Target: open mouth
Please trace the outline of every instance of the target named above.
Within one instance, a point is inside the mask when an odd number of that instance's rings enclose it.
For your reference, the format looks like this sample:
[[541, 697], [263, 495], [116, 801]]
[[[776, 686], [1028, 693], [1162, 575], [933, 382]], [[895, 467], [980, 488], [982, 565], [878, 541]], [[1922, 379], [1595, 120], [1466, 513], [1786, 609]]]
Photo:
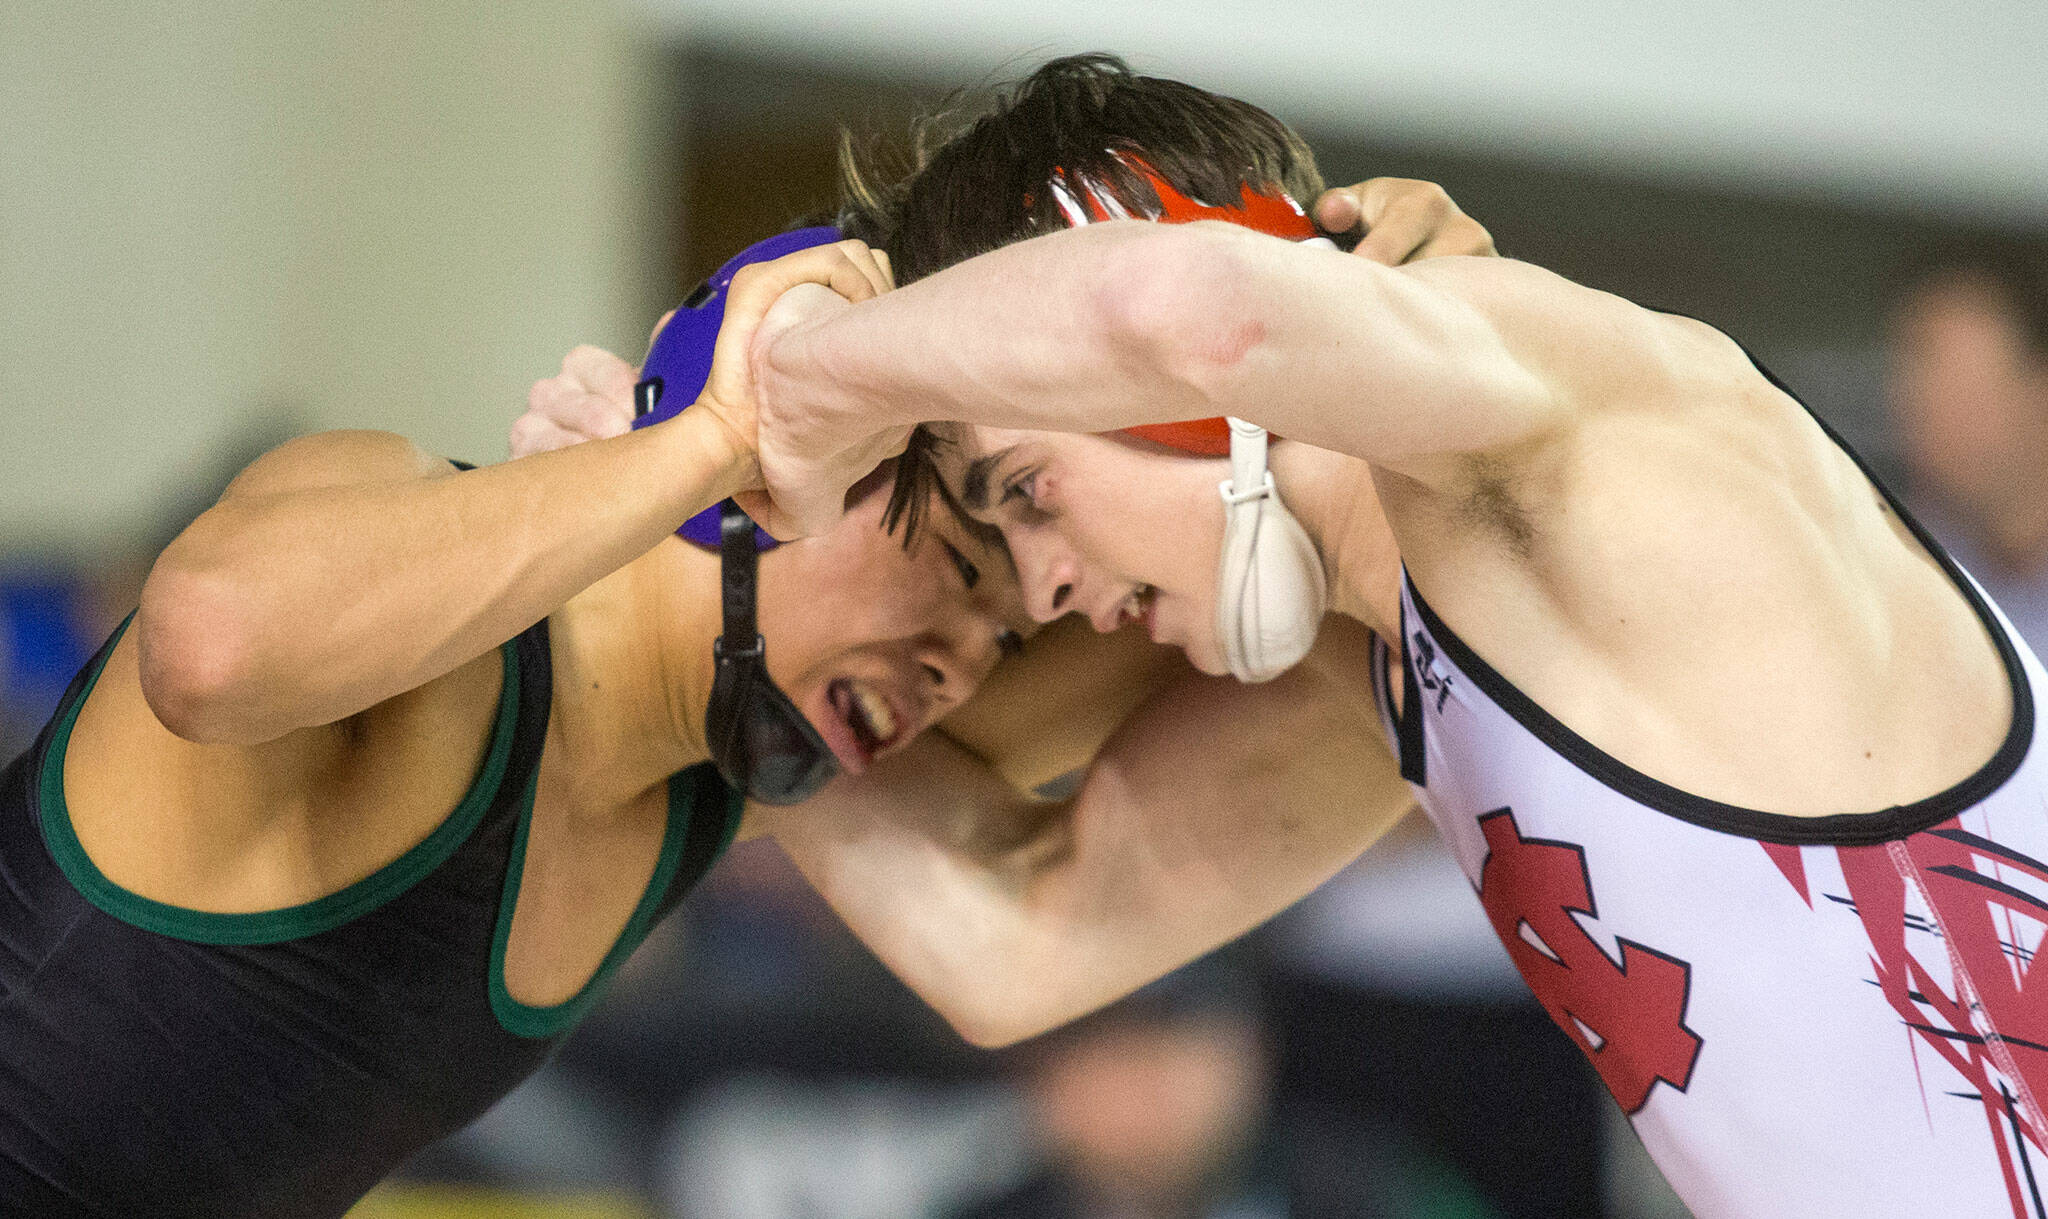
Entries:
[[1141, 584], [1129, 594], [1119, 609], [1118, 626], [1134, 622], [1142, 623], [1149, 634], [1152, 630], [1154, 605], [1157, 591], [1153, 586]]
[[827, 688], [827, 696], [834, 710], [849, 730], [868, 761], [897, 741], [903, 726], [896, 709], [887, 698], [864, 684], [842, 677], [832, 681]]

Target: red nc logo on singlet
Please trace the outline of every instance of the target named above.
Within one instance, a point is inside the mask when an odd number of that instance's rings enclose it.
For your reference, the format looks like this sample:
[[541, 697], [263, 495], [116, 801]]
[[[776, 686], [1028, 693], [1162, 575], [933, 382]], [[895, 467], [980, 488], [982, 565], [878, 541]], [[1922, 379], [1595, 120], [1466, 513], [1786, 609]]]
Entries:
[[1659, 1079], [1683, 1092], [1689, 1081], [1702, 1040], [1684, 1025], [1690, 977], [1690, 964], [1626, 939], [1619, 939], [1621, 959], [1617, 964], [1573, 916], [1598, 917], [1582, 848], [1571, 844], [1522, 837], [1511, 810], [1503, 807], [1478, 819], [1490, 851], [1481, 871], [1480, 898], [1496, 931], [1525, 980], [1553, 1020], [1582, 1048], [1619, 1104], [1630, 1115], [1641, 1109]]

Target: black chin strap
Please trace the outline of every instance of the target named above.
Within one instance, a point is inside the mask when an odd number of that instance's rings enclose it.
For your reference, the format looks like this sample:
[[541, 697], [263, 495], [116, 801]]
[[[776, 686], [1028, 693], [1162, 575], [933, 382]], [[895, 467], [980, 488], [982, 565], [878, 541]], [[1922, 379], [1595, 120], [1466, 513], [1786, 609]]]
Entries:
[[770, 678], [765, 663], [765, 643], [757, 628], [756, 603], [758, 557], [754, 522], [729, 498], [721, 506], [720, 526], [722, 633], [714, 644], [715, 678], [706, 714], [707, 741], [718, 768], [729, 784], [764, 803], [786, 805], [806, 800], [838, 773], [838, 762], [816, 730]]
[[737, 660], [760, 660], [765, 658], [765, 642], [758, 632], [756, 606], [758, 559], [754, 522], [729, 498], [721, 505], [720, 528], [721, 550], [722, 632], [715, 646], [721, 659], [729, 656]]

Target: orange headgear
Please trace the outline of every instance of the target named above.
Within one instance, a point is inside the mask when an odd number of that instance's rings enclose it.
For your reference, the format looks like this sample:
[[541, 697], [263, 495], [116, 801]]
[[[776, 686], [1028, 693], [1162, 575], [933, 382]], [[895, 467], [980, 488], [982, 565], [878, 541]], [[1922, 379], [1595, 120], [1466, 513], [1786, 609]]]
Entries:
[[[1271, 679], [1303, 658], [1312, 645], [1327, 607], [1327, 576], [1314, 544], [1283, 502], [1266, 461], [1268, 437], [1264, 428], [1241, 419], [1221, 417], [1123, 428], [1123, 433], [1203, 456], [1230, 456], [1233, 475], [1218, 486], [1225, 506], [1225, 537], [1219, 563], [1218, 598], [1215, 613], [1218, 643], [1230, 672], [1245, 682]], [[1130, 218], [1172, 223], [1217, 219], [1294, 241], [1319, 241], [1327, 245], [1298, 203], [1274, 187], [1262, 192], [1241, 186], [1238, 206], [1209, 206], [1186, 197], [1139, 158], [1119, 153], [1125, 164], [1142, 174], [1158, 195], [1158, 211], [1137, 217], [1111, 194], [1085, 179], [1076, 183], [1056, 168], [1050, 189], [1071, 226]]]
[[[1213, 206], [1197, 202], [1176, 189], [1143, 160], [1123, 153], [1119, 158], [1142, 175], [1159, 198], [1158, 212], [1137, 216], [1101, 187], [1084, 181], [1077, 193], [1064, 172], [1056, 169], [1051, 192], [1071, 226], [1118, 219], [1143, 219], [1161, 223], [1185, 223], [1202, 220], [1219, 220], [1292, 241], [1318, 240], [1321, 234], [1299, 204], [1276, 186], [1262, 193], [1243, 186], [1237, 206]], [[1123, 433], [1203, 456], [1224, 456], [1230, 453], [1230, 432], [1224, 417], [1145, 425], [1123, 429]]]

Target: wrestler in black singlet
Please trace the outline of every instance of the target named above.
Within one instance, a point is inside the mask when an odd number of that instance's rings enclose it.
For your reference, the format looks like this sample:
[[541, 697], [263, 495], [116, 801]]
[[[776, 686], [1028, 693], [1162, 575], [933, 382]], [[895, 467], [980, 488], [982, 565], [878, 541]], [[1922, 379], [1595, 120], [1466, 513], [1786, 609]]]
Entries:
[[286, 1219], [337, 1216], [414, 1151], [468, 1123], [534, 1071], [594, 1000], [604, 981], [731, 842], [742, 807], [707, 764], [670, 779], [668, 824], [655, 873], [624, 931], [588, 986], [558, 1007], [524, 1006], [506, 992], [502, 969], [551, 697], [547, 624], [543, 621], [503, 646], [504, 688], [486, 757], [470, 790], [441, 825], [408, 853], [347, 889], [299, 907], [251, 914], [202, 913], [152, 902], [110, 884], [80, 849], [62, 799], [62, 762], [71, 727], [114, 640], [80, 672], [34, 746], [0, 773], [0, 1215]]

